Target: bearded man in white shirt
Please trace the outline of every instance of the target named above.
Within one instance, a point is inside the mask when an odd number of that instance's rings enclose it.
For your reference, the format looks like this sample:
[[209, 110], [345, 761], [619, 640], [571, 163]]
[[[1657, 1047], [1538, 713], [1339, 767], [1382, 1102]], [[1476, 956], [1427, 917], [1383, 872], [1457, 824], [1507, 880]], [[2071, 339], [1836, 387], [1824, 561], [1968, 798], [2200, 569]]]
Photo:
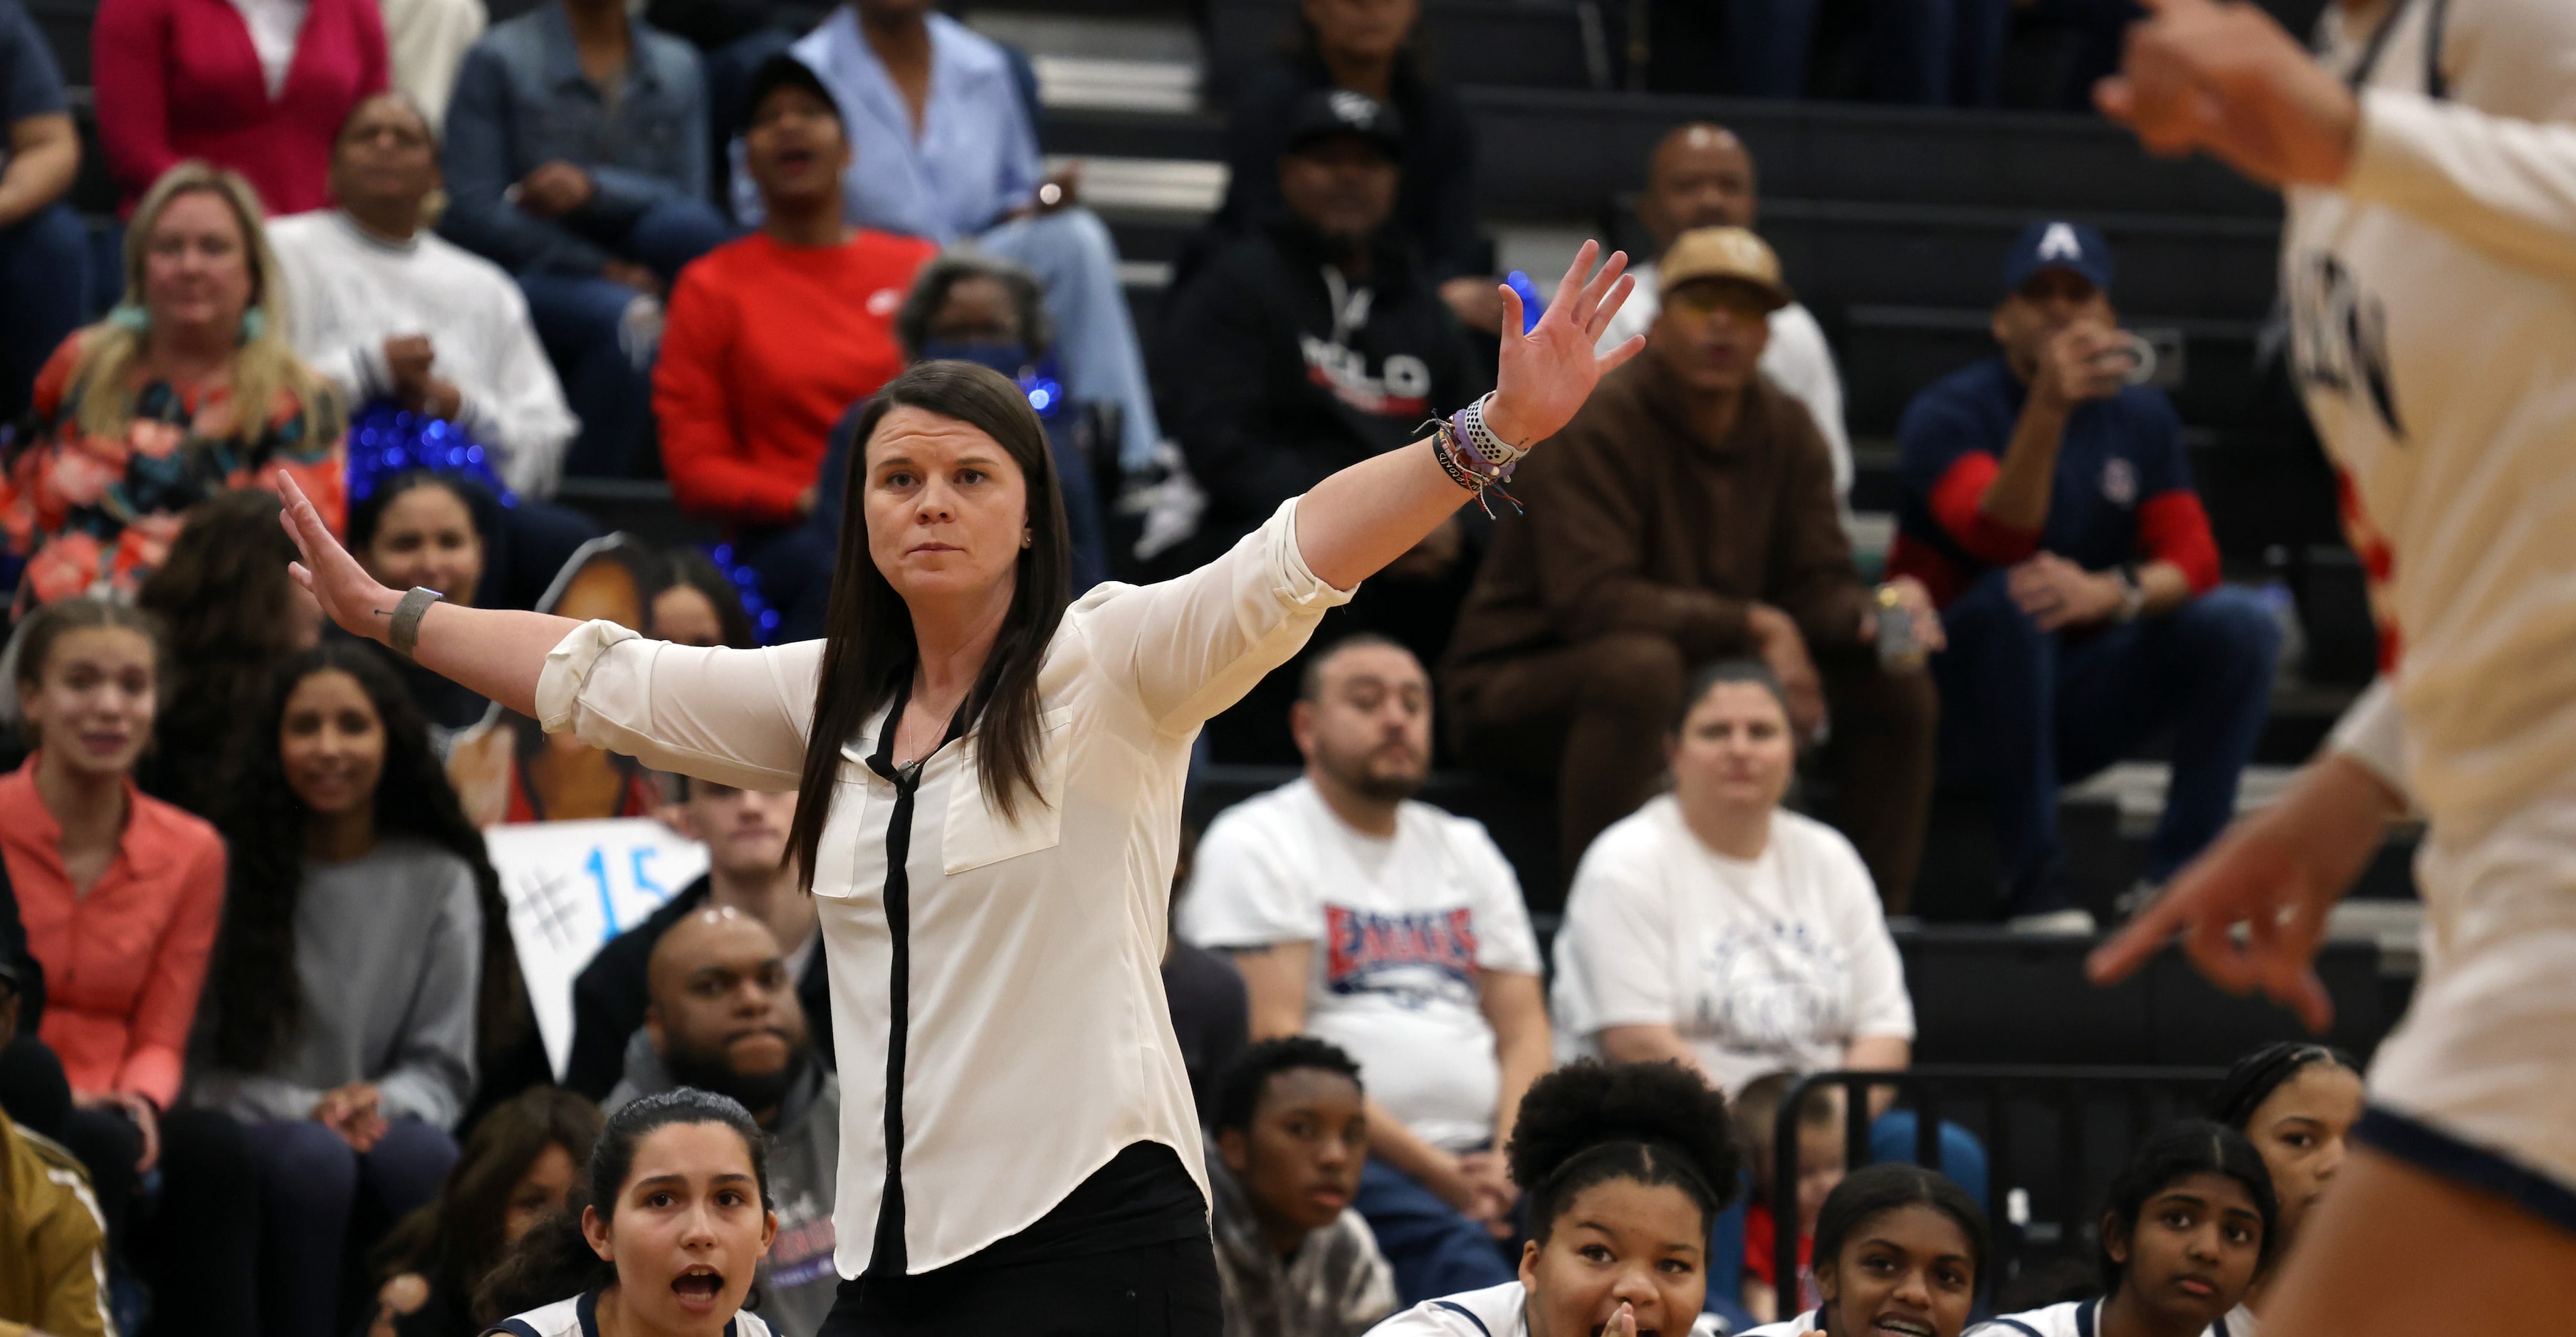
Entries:
[[1249, 992], [1253, 1039], [1312, 1033], [1357, 1057], [1370, 1098], [1370, 1156], [1355, 1206], [1375, 1232], [1406, 1303], [1509, 1281], [1515, 1275], [1494, 1246], [1518, 1197], [1498, 1152], [1508, 1139], [1522, 1093], [1552, 1062], [1535, 942], [1514, 873], [1480, 825], [1414, 800], [1430, 764], [1430, 680], [1412, 653], [1382, 636], [1351, 636], [1311, 660], [1290, 726], [1306, 762], [1305, 777], [1221, 813], [1202, 840], [1182, 921], [1185, 938], [1234, 953]]
[[[1673, 128], [1658, 143], [1647, 163], [1647, 184], [1636, 208], [1659, 256], [1684, 232], [1707, 227], [1754, 227], [1758, 211], [1758, 176], [1748, 148], [1729, 130], [1708, 122], [1691, 122]], [[1757, 365], [1761, 374], [1807, 409], [1832, 455], [1836, 498], [1847, 504], [1854, 473], [1838, 370], [1820, 324], [1804, 305], [1793, 301], [1769, 314], [1769, 340]], [[1604, 351], [1651, 329], [1660, 310], [1657, 263], [1632, 266], [1638, 289], [1603, 334], [1599, 347]]]

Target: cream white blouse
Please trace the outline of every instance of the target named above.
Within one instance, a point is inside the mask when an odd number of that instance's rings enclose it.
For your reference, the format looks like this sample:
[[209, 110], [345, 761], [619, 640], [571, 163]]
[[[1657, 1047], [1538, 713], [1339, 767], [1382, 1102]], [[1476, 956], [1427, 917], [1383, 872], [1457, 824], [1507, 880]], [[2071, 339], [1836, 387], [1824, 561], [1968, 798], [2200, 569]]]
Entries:
[[[1296, 544], [1294, 500], [1223, 556], [1191, 574], [1154, 586], [1099, 585], [1068, 609], [1039, 673], [1044, 725], [1037, 803], [1022, 795], [1013, 821], [988, 806], [976, 775], [976, 734], [944, 744], [920, 767], [897, 906], [908, 963], [902, 1021], [895, 1016], [897, 934], [889, 917], [887, 843], [900, 788], [867, 764], [885, 722], [882, 710], [849, 742], [813, 877], [828, 965], [843, 1099], [835, 1221], [838, 1271], [855, 1278], [870, 1264], [892, 1133], [901, 1150], [906, 1269], [917, 1274], [964, 1258], [1034, 1223], [1127, 1145], [1147, 1140], [1170, 1145], [1206, 1192], [1198, 1123], [1159, 976], [1189, 750], [1201, 726], [1301, 648], [1326, 610], [1349, 598], [1310, 573]], [[737, 787], [783, 791], [798, 786], [823, 645], [818, 641], [759, 650], [699, 649], [649, 641], [609, 622], [590, 622], [551, 651], [536, 694], [543, 725], [661, 768]], [[902, 1072], [889, 1072], [899, 1038]]]

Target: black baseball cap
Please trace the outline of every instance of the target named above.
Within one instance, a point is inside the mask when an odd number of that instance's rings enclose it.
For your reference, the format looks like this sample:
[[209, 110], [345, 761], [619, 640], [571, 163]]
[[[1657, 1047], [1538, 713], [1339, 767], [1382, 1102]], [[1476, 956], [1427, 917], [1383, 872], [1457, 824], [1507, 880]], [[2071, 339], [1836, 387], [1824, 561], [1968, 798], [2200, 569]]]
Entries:
[[1302, 96], [1291, 115], [1287, 148], [1294, 154], [1321, 140], [1338, 135], [1355, 136], [1374, 145], [1390, 159], [1400, 159], [1404, 148], [1402, 119], [1393, 107], [1359, 92], [1343, 89], [1316, 89]]
[[744, 106], [745, 128], [756, 118], [762, 104], [770, 94], [782, 88], [796, 88], [811, 94], [829, 110], [836, 121], [843, 119], [836, 99], [818, 74], [802, 60], [790, 53], [781, 52], [768, 57], [753, 73]]

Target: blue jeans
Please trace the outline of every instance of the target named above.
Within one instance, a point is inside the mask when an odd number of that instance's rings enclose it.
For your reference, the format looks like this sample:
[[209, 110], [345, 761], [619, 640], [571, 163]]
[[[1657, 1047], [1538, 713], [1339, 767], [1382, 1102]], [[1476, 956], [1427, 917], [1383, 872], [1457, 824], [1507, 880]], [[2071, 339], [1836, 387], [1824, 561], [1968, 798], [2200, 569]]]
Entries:
[[1068, 394], [1077, 402], [1117, 405], [1121, 413], [1120, 459], [1131, 470], [1149, 462], [1160, 435], [1138, 341], [1118, 275], [1118, 255], [1106, 225], [1087, 209], [1071, 208], [1047, 214], [1034, 214], [998, 225], [978, 239], [985, 249], [1030, 269], [1043, 285], [1048, 313], [1056, 326], [1054, 350]]
[[1430, 1299], [1507, 1283], [1517, 1277], [1486, 1228], [1455, 1210], [1421, 1183], [1373, 1156], [1365, 1164], [1354, 1206], [1368, 1223], [1392, 1269], [1402, 1305], [1410, 1306]]
[[[1865, 63], [1867, 95], [1875, 101], [1928, 106], [1994, 106], [1999, 101], [2001, 60], [2009, 28], [2011, 0], [1869, 0], [1866, 6]], [[1740, 95], [1792, 99], [1806, 95], [1813, 45], [1824, 0], [1726, 0], [1724, 22], [1727, 91]]]
[[2010, 599], [2004, 571], [1995, 571], [1942, 611], [1949, 648], [1931, 660], [1943, 702], [1942, 765], [1945, 779], [1979, 781], [1990, 795], [2011, 914], [2064, 908], [2063, 890], [2058, 885], [2058, 791], [2130, 754], [2167, 726], [2173, 730], [2172, 775], [2165, 810], [2150, 842], [2146, 877], [2160, 882], [2203, 849], [2234, 816], [2240, 773], [2253, 754], [2266, 717], [2280, 630], [2265, 605], [2244, 591], [2222, 586], [2171, 611], [2080, 636], [2043, 632]]
[[0, 424], [16, 419], [30, 407], [33, 380], [47, 358], [83, 322], [87, 311], [89, 273], [88, 236], [79, 216], [66, 204], [57, 201], [0, 230], [0, 306], [11, 314], [0, 325]]
[[457, 1144], [443, 1128], [415, 1119], [394, 1119], [382, 1139], [367, 1153], [356, 1152], [334, 1132], [309, 1119], [251, 1124], [245, 1129], [258, 1167], [263, 1329], [272, 1337], [339, 1337], [338, 1312], [345, 1251], [364, 1234], [377, 1235], [435, 1196], [446, 1173], [458, 1158]]
[[[566, 455], [567, 475], [629, 478], [641, 473], [652, 455], [653, 428], [649, 364], [641, 365], [620, 342], [625, 313], [638, 294], [632, 288], [595, 274], [534, 271], [518, 276], [538, 333], [564, 385], [569, 404], [581, 420], [581, 430]], [[735, 229], [711, 206], [697, 200], [679, 199], [655, 203], [617, 236], [592, 238], [625, 260], [647, 267], [667, 286], [685, 265], [732, 237]]]

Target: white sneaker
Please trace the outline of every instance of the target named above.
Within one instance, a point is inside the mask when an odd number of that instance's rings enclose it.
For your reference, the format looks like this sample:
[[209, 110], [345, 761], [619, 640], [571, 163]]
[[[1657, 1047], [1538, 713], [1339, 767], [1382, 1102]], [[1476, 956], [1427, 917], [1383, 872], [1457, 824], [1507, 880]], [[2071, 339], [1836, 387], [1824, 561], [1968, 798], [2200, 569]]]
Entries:
[[2088, 910], [2077, 906], [2058, 910], [2010, 917], [2004, 922], [2008, 932], [2036, 936], [2093, 936], [2098, 930], [2097, 920]]

